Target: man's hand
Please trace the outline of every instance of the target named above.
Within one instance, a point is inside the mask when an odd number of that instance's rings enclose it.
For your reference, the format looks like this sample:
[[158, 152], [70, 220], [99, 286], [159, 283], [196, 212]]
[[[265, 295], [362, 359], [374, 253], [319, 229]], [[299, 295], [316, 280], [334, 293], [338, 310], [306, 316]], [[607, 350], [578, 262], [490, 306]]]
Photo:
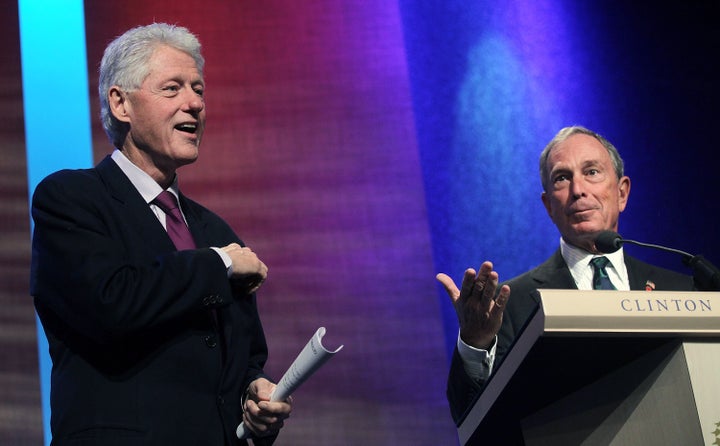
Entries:
[[495, 294], [498, 284], [498, 274], [494, 270], [491, 262], [485, 260], [477, 274], [474, 269], [470, 268], [465, 271], [462, 283], [462, 287], [460, 291], [451, 278], [443, 273], [439, 273], [436, 277], [451, 298], [458, 317], [460, 328], [460, 337], [465, 343], [476, 348], [487, 349], [491, 346], [501, 326], [504, 308], [510, 296], [510, 287], [504, 284], [496, 298]]
[[232, 273], [231, 278], [235, 279], [239, 279], [246, 283], [249, 294], [256, 292], [266, 279], [268, 271], [267, 267], [249, 247], [243, 247], [236, 243], [233, 243], [222, 248], [223, 251], [229, 255], [232, 261]]
[[248, 397], [243, 406], [243, 423], [257, 436], [262, 437], [277, 434], [284, 424], [284, 420], [288, 418], [292, 410], [292, 399], [290, 396], [286, 401], [280, 402], [270, 402], [270, 396], [276, 385], [264, 378], [258, 378], [250, 383], [248, 390]]

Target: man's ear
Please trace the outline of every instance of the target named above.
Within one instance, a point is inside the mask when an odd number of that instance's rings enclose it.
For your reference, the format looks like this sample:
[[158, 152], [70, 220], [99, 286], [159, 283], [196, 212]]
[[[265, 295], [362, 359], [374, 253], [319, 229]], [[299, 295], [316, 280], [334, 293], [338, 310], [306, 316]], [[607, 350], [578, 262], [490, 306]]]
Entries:
[[630, 177], [624, 176], [618, 182], [619, 193], [619, 197], [618, 204], [620, 212], [624, 210], [628, 202], [631, 185]]
[[118, 86], [111, 86], [107, 92], [110, 111], [117, 120], [128, 123], [130, 122], [128, 114], [130, 106], [126, 93]]
[[546, 210], [546, 211], [552, 220], [552, 215], [550, 207], [551, 207], [550, 198], [544, 190], [541, 195], [541, 199]]

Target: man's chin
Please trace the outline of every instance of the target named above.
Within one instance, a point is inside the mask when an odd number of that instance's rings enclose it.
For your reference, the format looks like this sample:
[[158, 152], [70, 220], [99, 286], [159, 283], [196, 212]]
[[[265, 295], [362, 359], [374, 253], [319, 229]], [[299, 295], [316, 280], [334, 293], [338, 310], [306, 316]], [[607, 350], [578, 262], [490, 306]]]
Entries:
[[191, 145], [186, 148], [182, 153], [176, 154], [175, 161], [178, 167], [194, 163], [199, 158], [199, 152], [197, 146]]
[[176, 159], [176, 164], [177, 168], [183, 167], [184, 166], [189, 165], [197, 161], [197, 157], [193, 157], [195, 158], [188, 158]]
[[569, 234], [563, 234], [563, 238], [569, 243], [576, 246], [586, 249], [591, 246], [594, 246], [595, 240], [599, 233], [605, 230], [604, 227], [596, 225], [584, 225], [580, 227], [573, 227], [573, 231]]

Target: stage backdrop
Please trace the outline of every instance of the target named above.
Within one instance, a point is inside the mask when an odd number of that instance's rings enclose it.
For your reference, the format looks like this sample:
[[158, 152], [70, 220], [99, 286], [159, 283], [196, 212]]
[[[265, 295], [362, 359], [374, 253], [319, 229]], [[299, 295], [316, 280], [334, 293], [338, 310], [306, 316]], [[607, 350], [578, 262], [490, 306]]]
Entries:
[[42, 446], [42, 429], [41, 402], [38, 368], [38, 353], [34, 311], [28, 293], [30, 254], [30, 226], [28, 210], [28, 197], [19, 36], [17, 6], [16, 2], [6, 2], [3, 12], [0, 16], [0, 39], [6, 46], [0, 58], [0, 191], [0, 445]]
[[[625, 238], [667, 245], [720, 261], [720, 241], [713, 223], [717, 210], [715, 162], [717, 149], [717, 105], [720, 95], [715, 54], [720, 46], [720, 15], [710, 2], [651, 2], [547, 0], [517, 0], [504, 2], [476, 1], [424, 2], [401, 1], [416, 123], [436, 269], [460, 278], [463, 270], [490, 258], [502, 278], [508, 279], [544, 261], [559, 246], [559, 234], [542, 207], [538, 160], [541, 150], [561, 127], [578, 124], [591, 128], [611, 140], [622, 154], [632, 185], [628, 207], [621, 216], [619, 231]], [[679, 256], [628, 245], [626, 251], [642, 259], [691, 275]], [[445, 299], [446, 346], [449, 350], [457, 338], [456, 317]]]
[[[434, 281], [435, 272], [444, 271], [459, 279], [463, 269], [492, 258], [505, 279], [540, 262], [556, 248], [559, 236], [542, 209], [536, 159], [541, 149], [562, 125], [584, 124], [607, 136], [623, 152], [634, 187], [620, 230], [624, 236], [703, 253], [712, 260], [720, 259], [720, 245], [711, 219], [715, 212], [715, 106], [720, 98], [715, 57], [720, 41], [720, 19], [711, 7], [611, 1], [383, 1], [213, 1], [207, 2], [130, 0], [123, 2], [87, 2], [84, 9], [93, 158], [94, 163], [112, 151], [97, 119], [97, 67], [105, 44], [129, 27], [160, 20], [187, 26], [200, 37], [206, 58], [208, 124], [199, 162], [179, 170], [182, 190], [223, 216], [270, 267], [269, 277], [258, 297], [270, 348], [268, 371], [278, 378], [319, 325], [327, 327], [326, 345], [346, 347], [295, 395], [296, 408], [277, 445], [453, 445], [457, 441], [444, 396], [449, 355], [458, 327], [447, 298]], [[2, 182], [0, 330], [0, 444], [41, 445], [42, 435], [33, 310], [27, 290], [30, 255], [17, 14], [10, 10], [0, 21], [7, 46], [1, 67], [4, 120], [0, 125]], [[628, 248], [638, 256], [686, 272], [676, 257]], [[48, 101], [72, 101], [52, 79], [48, 79]], [[61, 133], [47, 152], [68, 151]]]
[[454, 441], [455, 434], [444, 399], [446, 357], [438, 300], [434, 285], [430, 243], [398, 5], [386, 2], [218, 2], [198, 13], [197, 3], [132, 1], [120, 3], [89, 2], [84, 5], [92, 124], [93, 159], [98, 161], [112, 150], [97, 120], [97, 66], [107, 42], [130, 27], [158, 20], [187, 26], [202, 39], [206, 61], [208, 123], [198, 163], [179, 172], [182, 190], [223, 216], [270, 267], [269, 277], [258, 297], [271, 354], [266, 370], [278, 378], [319, 326], [327, 327], [327, 346], [345, 345], [341, 353], [295, 395], [296, 408], [279, 444], [440, 444]]

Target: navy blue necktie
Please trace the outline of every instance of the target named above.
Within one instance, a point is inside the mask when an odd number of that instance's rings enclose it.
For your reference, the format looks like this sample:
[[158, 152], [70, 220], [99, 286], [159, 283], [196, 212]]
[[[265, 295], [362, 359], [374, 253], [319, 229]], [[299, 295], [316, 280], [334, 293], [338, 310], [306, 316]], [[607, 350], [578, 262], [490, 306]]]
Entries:
[[606, 270], [606, 266], [611, 262], [605, 257], [596, 257], [591, 260], [591, 264], [594, 270], [593, 281], [593, 288], [603, 290], [616, 290], [615, 286], [612, 283], [609, 278]]

